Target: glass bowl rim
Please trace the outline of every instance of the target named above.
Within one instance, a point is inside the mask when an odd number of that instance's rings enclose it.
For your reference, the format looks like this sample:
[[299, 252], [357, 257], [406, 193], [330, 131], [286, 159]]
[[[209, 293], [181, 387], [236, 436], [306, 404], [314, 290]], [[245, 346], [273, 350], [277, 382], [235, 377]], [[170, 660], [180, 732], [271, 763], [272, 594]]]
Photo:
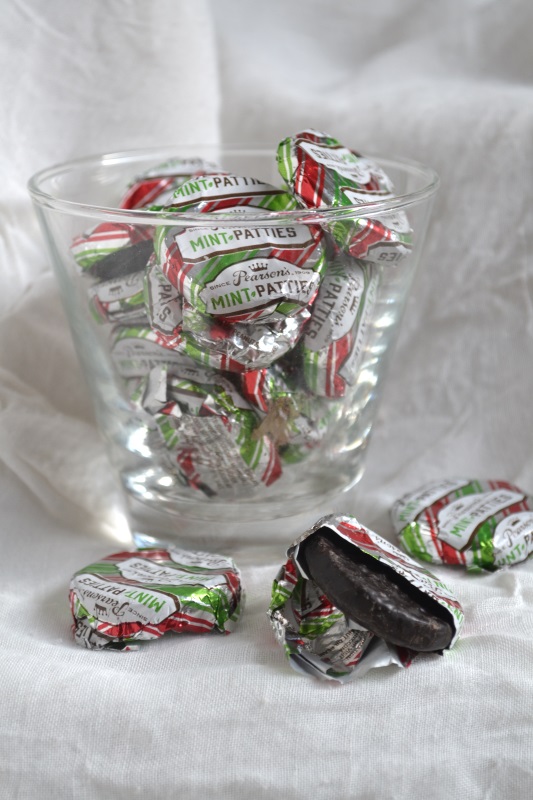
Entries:
[[372, 216], [408, 207], [430, 198], [439, 188], [440, 178], [433, 168], [408, 158], [375, 154], [369, 154], [364, 157], [377, 161], [380, 166], [400, 168], [425, 178], [424, 183], [416, 190], [389, 198], [360, 204], [310, 209], [304, 207], [287, 211], [268, 211], [258, 208], [256, 214], [250, 211], [212, 214], [185, 212], [164, 212], [144, 209], [122, 209], [94, 204], [87, 204], [61, 198], [42, 189], [42, 184], [53, 177], [92, 164], [106, 166], [150, 156], [172, 158], [199, 156], [197, 151], [209, 149], [217, 150], [222, 154], [245, 156], [276, 156], [271, 147], [260, 143], [255, 145], [213, 143], [209, 144], [186, 144], [139, 148], [107, 153], [98, 153], [56, 163], [34, 173], [28, 181], [27, 188], [35, 205], [72, 215], [96, 218], [102, 220], [130, 224], [174, 224], [177, 218], [182, 226], [218, 227], [222, 221], [225, 226], [232, 224], [242, 226], [243, 222], [257, 224], [266, 222], [280, 225], [333, 223], [340, 220]]

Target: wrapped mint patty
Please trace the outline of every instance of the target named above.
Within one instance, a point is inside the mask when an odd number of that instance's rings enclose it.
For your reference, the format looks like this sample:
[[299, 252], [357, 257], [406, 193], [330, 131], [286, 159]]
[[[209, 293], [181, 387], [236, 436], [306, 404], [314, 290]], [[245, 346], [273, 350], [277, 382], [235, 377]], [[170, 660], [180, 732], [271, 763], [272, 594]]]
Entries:
[[330, 515], [321, 519], [289, 548], [287, 561], [274, 580], [271, 602], [268, 613], [278, 640], [284, 648], [291, 665], [296, 671], [319, 678], [343, 683], [366, 673], [370, 668], [393, 665], [407, 667], [418, 652], [440, 652], [453, 646], [457, 640], [463, 619], [463, 613], [459, 602], [442, 582], [398, 549], [350, 516]]
[[262, 485], [269, 486], [281, 476], [281, 465], [275, 442], [261, 430], [259, 416], [226, 377], [212, 370], [203, 368], [184, 357], [182, 362], [156, 367], [147, 376], [144, 385], [139, 388], [137, 401], [142, 409], [152, 415], [180, 473], [186, 477], [192, 487], [199, 489], [209, 496], [215, 495], [229, 497], [241, 493], [244, 487], [254, 488]]
[[102, 280], [108, 280], [138, 271], [145, 267], [153, 250], [153, 229], [148, 226], [137, 226], [124, 223], [103, 222], [91, 230], [75, 237], [71, 246], [71, 252], [77, 264], [83, 272]]
[[162, 206], [169, 202], [177, 188], [194, 176], [206, 175], [219, 172], [219, 167], [215, 164], [200, 158], [175, 158], [155, 166], [133, 180], [120, 202], [119, 207], [125, 209], [145, 208], [156, 204]]
[[145, 274], [144, 270], [120, 277], [100, 282], [89, 289], [89, 304], [94, 316], [98, 322], [120, 322], [124, 324], [136, 322], [141, 323], [147, 321], [144, 296], [144, 280]]
[[74, 620], [73, 631], [76, 643], [89, 649], [136, 650], [140, 641], [156, 639], [168, 633], [230, 633], [234, 628], [242, 607], [242, 590], [239, 570], [231, 559], [215, 554], [162, 547], [112, 554], [76, 572], [70, 583], [70, 604]]
[[298, 313], [312, 303], [320, 284], [326, 265], [322, 231], [316, 226], [294, 225], [259, 226], [255, 225], [221, 225], [216, 227], [202, 227], [190, 228], [161, 226], [156, 231], [155, 250], [161, 270], [187, 301], [200, 312], [230, 323], [255, 321], [274, 322]]
[[[283, 140], [278, 147], [278, 163], [280, 174], [303, 205], [308, 208], [326, 208], [358, 205], [395, 198], [392, 182], [377, 163], [345, 147], [336, 139], [325, 133], [310, 129]], [[370, 218], [351, 216], [331, 224], [331, 232], [338, 246], [354, 257], [374, 262], [395, 264], [411, 251], [412, 233], [406, 214], [400, 210], [380, 214], [378, 209]]]
[[514, 485], [505, 481], [478, 481], [465, 478], [432, 481], [405, 495], [394, 504], [391, 513], [393, 525], [401, 543], [407, 552], [426, 562], [465, 566], [469, 571], [494, 570], [524, 561], [533, 554], [533, 498]]

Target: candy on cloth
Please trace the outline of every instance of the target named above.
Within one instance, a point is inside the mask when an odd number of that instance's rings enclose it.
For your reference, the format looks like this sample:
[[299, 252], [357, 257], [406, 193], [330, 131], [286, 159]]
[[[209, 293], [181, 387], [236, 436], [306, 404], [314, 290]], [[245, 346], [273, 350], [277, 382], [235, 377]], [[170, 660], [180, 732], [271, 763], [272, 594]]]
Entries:
[[152, 415], [181, 474], [185, 475], [190, 485], [211, 496], [215, 495], [229, 497], [242, 492], [243, 487], [269, 486], [281, 476], [281, 465], [275, 443], [266, 435], [258, 434], [259, 416], [226, 377], [212, 370], [203, 368], [183, 356], [183, 362], [157, 366], [149, 374], [140, 388], [138, 402], [141, 408]]
[[290, 316], [270, 322], [248, 322], [229, 323], [220, 321], [210, 315], [203, 314], [185, 300], [183, 306], [182, 332], [185, 352], [204, 365], [228, 371], [240, 373], [244, 371], [266, 368], [290, 351], [296, 344], [310, 315], [309, 309], [305, 308]]
[[355, 383], [368, 335], [368, 323], [375, 301], [379, 277], [372, 265], [345, 257], [338, 258], [329, 266], [312, 309], [311, 316], [302, 341], [303, 367], [306, 382], [311, 391], [320, 396], [334, 398], [344, 397], [347, 387]]
[[[401, 667], [407, 667], [419, 651], [387, 641], [379, 635], [378, 630], [390, 632], [396, 625], [405, 633], [408, 629], [409, 641], [422, 641], [427, 645], [427, 620], [444, 622], [444, 632], [449, 628], [449, 634], [440, 639], [438, 647], [451, 648], [457, 640], [463, 622], [463, 613], [459, 602], [442, 582], [398, 549], [351, 517], [342, 515], [330, 515], [322, 518], [289, 548], [287, 561], [274, 580], [271, 603], [268, 612], [277, 639], [284, 648], [292, 667], [299, 672], [327, 680], [336, 680], [342, 683], [361, 676], [371, 668], [395, 664]], [[344, 606], [342, 611], [310, 575], [310, 560], [314, 567], [331, 554], [318, 551], [319, 559], [313, 558], [311, 540], [315, 535], [342, 552], [343, 563], [330, 560], [331, 576], [327, 582], [339, 594]], [[358, 574], [360, 594], [344, 599], [346, 577], [362, 563], [374, 578], [365, 583]], [[368, 628], [368, 622], [376, 618], [380, 621], [375, 631]], [[419, 639], [416, 634], [416, 620], [426, 633]], [[404, 595], [415, 601], [415, 609], [409, 607]], [[354, 618], [363, 618], [367, 624], [362, 624]], [[405, 628], [405, 616], [410, 620]]]
[[136, 650], [140, 641], [156, 639], [167, 633], [204, 633], [217, 632], [227, 634], [233, 631], [242, 607], [242, 590], [239, 571], [232, 560], [223, 556], [196, 551], [187, 551], [164, 545], [157, 548], [149, 548], [131, 552], [120, 552], [106, 557], [76, 572], [70, 583], [70, 604], [74, 620], [73, 631], [76, 643], [89, 649]]
[[391, 513], [393, 525], [401, 543], [407, 552], [426, 562], [464, 566], [470, 571], [486, 570], [491, 571], [516, 564], [529, 558], [533, 552], [533, 498], [514, 485], [505, 481], [479, 481], [463, 478], [432, 481], [405, 495], [394, 504]]
[[201, 312], [228, 322], [276, 321], [295, 314], [313, 302], [326, 266], [323, 233], [316, 225], [286, 225], [264, 226], [240, 225], [189, 228], [160, 226], [156, 231], [155, 250], [161, 270], [188, 302]]
[[121, 200], [118, 207], [125, 209], [145, 208], [156, 204], [165, 205], [170, 201], [177, 188], [194, 176], [213, 174], [219, 173], [219, 167], [214, 163], [198, 158], [183, 159], [175, 158], [150, 169], [134, 180]]
[[[313, 130], [305, 130], [292, 137], [288, 137], [278, 146], [278, 166], [281, 175], [303, 205], [308, 208], [327, 208], [359, 205], [366, 203], [394, 199], [392, 182], [377, 163], [345, 147], [337, 140], [327, 134]], [[411, 251], [412, 233], [406, 214], [400, 210], [383, 213], [378, 210], [370, 218], [354, 216], [356, 212], [331, 224], [330, 230], [338, 246], [354, 257], [381, 263], [396, 263]]]
[[[153, 235], [153, 229], [148, 226], [136, 226], [125, 223], [102, 222], [88, 232], [75, 237], [71, 246], [71, 252], [76, 262], [83, 272], [87, 272], [100, 279], [110, 279], [142, 269], [147, 263], [153, 248], [151, 242]], [[138, 248], [125, 250], [139, 244]], [[124, 250], [119, 256], [118, 251]]]
[[267, 211], [282, 211], [296, 209], [299, 205], [291, 194], [254, 178], [223, 173], [224, 174], [206, 176], [187, 181], [177, 189], [167, 207], [168, 211], [192, 211], [206, 213], [213, 213], [228, 210], [243, 211], [247, 209], [261, 209]]

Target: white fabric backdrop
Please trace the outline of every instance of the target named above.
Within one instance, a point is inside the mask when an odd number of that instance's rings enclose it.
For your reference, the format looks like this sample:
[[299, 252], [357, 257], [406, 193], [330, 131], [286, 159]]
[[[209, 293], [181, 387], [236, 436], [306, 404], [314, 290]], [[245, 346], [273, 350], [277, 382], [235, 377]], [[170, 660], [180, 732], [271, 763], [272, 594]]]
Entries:
[[253, 5], [244, 1], [121, 0], [68, 3], [64, 0], [7, 0], [3, 7], [0, 138], [3, 191], [0, 217], [2, 269], [0, 305], [0, 495], [2, 502], [0, 581], [0, 686], [0, 800], [132, 798], [347, 798], [522, 798], [530, 796], [533, 776], [530, 666], [533, 654], [533, 562], [492, 576], [468, 577], [449, 569], [436, 570], [456, 590], [467, 612], [463, 638], [451, 654], [419, 658], [407, 672], [387, 668], [343, 687], [319, 684], [292, 673], [275, 643], [265, 615], [272, 580], [285, 548], [262, 541], [234, 552], [248, 590], [247, 610], [235, 635], [223, 638], [186, 637], [163, 640], [132, 654], [91, 653], [76, 647], [70, 637], [66, 588], [72, 571], [125, 543], [116, 512], [116, 492], [100, 441], [24, 184], [34, 170], [68, 157], [143, 145], [215, 140], [263, 142], [274, 148], [280, 138], [309, 124], [328, 130], [358, 149], [417, 158], [433, 166], [443, 179], [421, 269], [410, 300], [361, 485], [341, 505], [389, 537], [388, 509], [396, 497], [427, 479], [463, 474], [507, 479], [533, 492], [531, 413], [533, 346], [533, 225], [531, 221], [533, 144], [533, 8], [524, 0], [364, 2], [305, 0], [277, 0]]

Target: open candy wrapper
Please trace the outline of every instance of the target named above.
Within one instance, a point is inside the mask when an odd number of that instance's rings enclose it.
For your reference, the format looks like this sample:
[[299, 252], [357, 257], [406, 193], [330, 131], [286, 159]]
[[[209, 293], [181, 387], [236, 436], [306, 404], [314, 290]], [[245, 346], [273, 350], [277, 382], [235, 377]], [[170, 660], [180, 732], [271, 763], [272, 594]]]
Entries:
[[[374, 614], [376, 606], [384, 603], [386, 614], [385, 627], [402, 629], [402, 603], [414, 603], [414, 642], [417, 638], [416, 627], [433, 622], [448, 631], [447, 644], [433, 648], [426, 643], [422, 649], [441, 651], [452, 647], [457, 641], [463, 620], [463, 611], [458, 601], [444, 583], [383, 538], [360, 524], [353, 516], [330, 515], [322, 518], [289, 548], [287, 561], [274, 580], [271, 603], [268, 613], [277, 639], [284, 648], [292, 667], [298, 672], [326, 680], [334, 680], [344, 683], [356, 677], [360, 677], [373, 668], [395, 664], [400, 667], [408, 667], [418, 651], [386, 640], [341, 611], [309, 575], [309, 546], [313, 537], [324, 538], [343, 551], [346, 561], [353, 561], [354, 570], [360, 562], [370, 566], [368, 585], [371, 602], [359, 600], [362, 618], [369, 612]], [[343, 579], [340, 573], [338, 581], [334, 570], [333, 585]], [[376, 576], [379, 587], [373, 582]]]

